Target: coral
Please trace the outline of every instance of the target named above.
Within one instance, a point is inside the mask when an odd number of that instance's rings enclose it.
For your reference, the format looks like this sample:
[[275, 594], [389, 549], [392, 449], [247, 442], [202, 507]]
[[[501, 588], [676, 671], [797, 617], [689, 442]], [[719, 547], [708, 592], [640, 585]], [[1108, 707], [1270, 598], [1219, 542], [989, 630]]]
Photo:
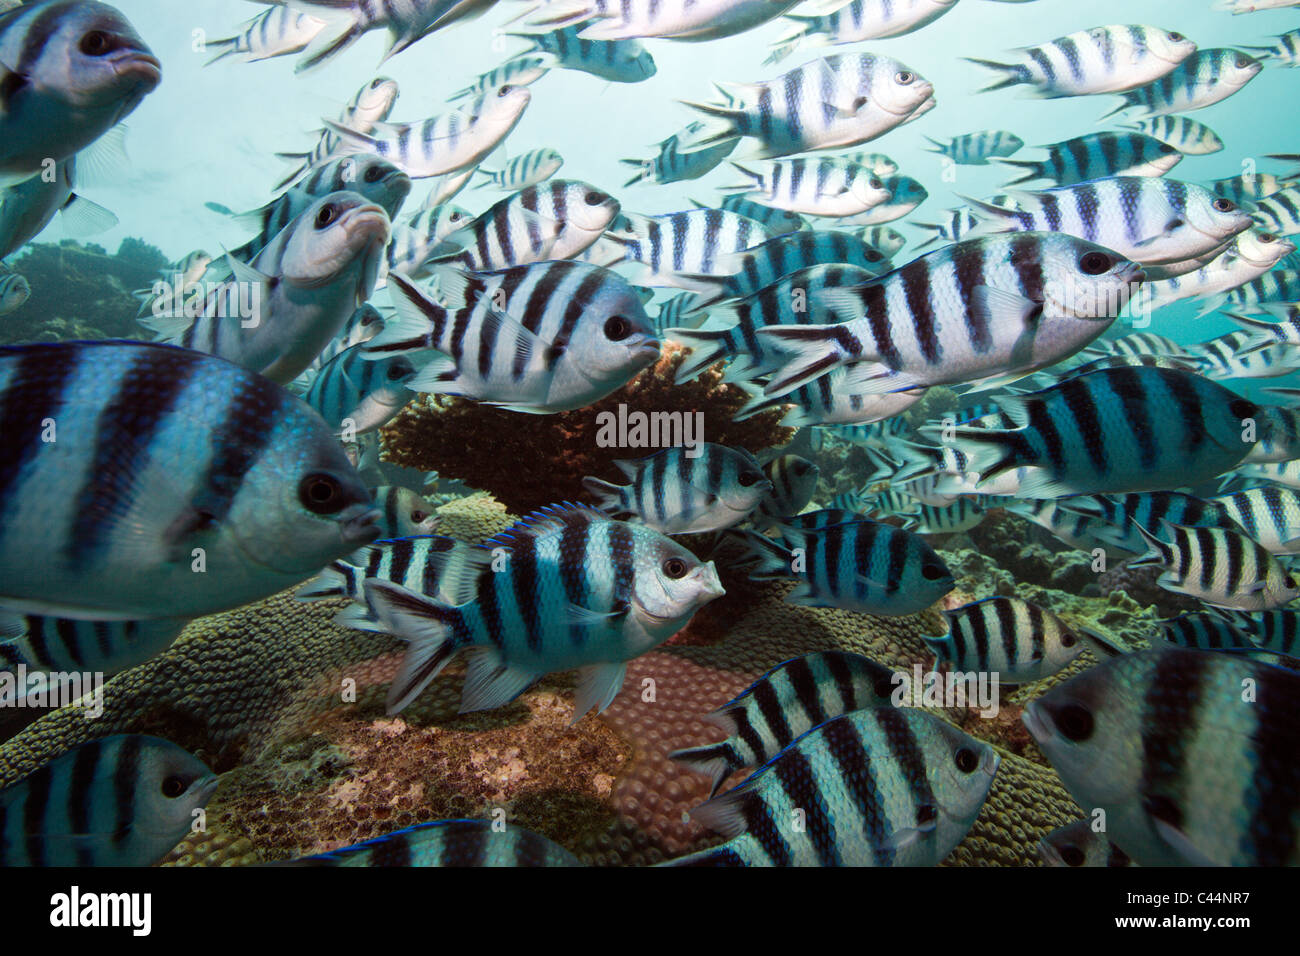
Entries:
[[730, 419], [747, 398], [738, 387], [722, 384], [720, 367], [711, 368], [690, 384], [676, 385], [673, 378], [685, 352], [669, 342], [659, 362], [602, 401], [580, 410], [535, 417], [455, 398], [433, 397], [410, 405], [383, 430], [384, 460], [462, 481], [470, 487], [486, 491], [512, 511], [524, 514], [550, 502], [587, 499], [581, 482], [586, 475], [621, 481], [613, 460], [651, 455], [655, 449], [602, 448], [597, 445], [598, 415], [626, 404], [628, 411], [705, 413], [705, 440], [757, 451], [786, 443], [794, 433], [778, 424], [782, 412], [776, 410], [736, 423]]
[[160, 862], [160, 866], [190, 867], [195, 866], [236, 866], [255, 865], [263, 862], [263, 858], [248, 839], [230, 832], [209, 827], [199, 832], [190, 834]]
[[101, 247], [67, 240], [57, 245], [31, 244], [9, 262], [13, 270], [27, 278], [33, 294], [21, 308], [6, 316], [0, 326], [0, 343], [65, 341], [116, 337], [152, 339], [151, 335], [135, 322], [141, 303], [131, 294], [134, 290], [150, 286], [167, 267], [167, 260], [159, 250], [141, 241], [129, 238], [123, 240], [116, 254], [110, 255]]
[[1145, 566], [1133, 568], [1126, 562], [1101, 574], [1099, 582], [1103, 592], [1123, 591], [1141, 605], [1151, 607], [1162, 618], [1174, 617], [1183, 612], [1201, 609], [1201, 603], [1190, 597], [1166, 590], [1156, 583], [1165, 570], [1158, 566]]

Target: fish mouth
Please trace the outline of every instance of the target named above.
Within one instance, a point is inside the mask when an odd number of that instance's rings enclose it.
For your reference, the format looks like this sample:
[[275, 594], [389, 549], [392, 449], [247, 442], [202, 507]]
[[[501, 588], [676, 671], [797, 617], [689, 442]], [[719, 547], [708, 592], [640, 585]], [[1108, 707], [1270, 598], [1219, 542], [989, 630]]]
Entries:
[[1022, 722], [1035, 741], [1042, 747], [1051, 737], [1051, 733], [1039, 712], [1042, 707], [1036, 702], [1030, 702], [1022, 713]]
[[656, 339], [651, 338], [641, 342], [632, 347], [633, 361], [640, 367], [646, 367], [657, 362], [661, 355], [662, 347], [660, 342]]
[[391, 225], [391, 220], [383, 208], [375, 204], [366, 204], [354, 208], [346, 213], [342, 224], [349, 241], [356, 239], [372, 241], [388, 242]]
[[382, 512], [368, 503], [358, 503], [344, 510], [339, 518], [343, 541], [353, 549], [376, 539], [381, 531], [378, 524]]
[[150, 53], [143, 51], [132, 51], [114, 60], [111, 66], [118, 77], [134, 77], [141, 80], [152, 88], [160, 84], [162, 79], [162, 63]]
[[219, 785], [219, 778], [214, 774], [210, 774], [195, 783], [192, 788], [192, 795], [198, 802], [199, 807], [205, 805], [212, 797]]

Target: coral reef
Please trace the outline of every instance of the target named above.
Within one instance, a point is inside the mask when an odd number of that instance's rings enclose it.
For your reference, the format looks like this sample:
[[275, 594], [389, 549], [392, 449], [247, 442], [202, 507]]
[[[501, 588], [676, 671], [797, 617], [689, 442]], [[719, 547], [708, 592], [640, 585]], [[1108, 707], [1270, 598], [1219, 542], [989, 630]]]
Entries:
[[109, 254], [101, 247], [67, 240], [59, 244], [31, 244], [8, 262], [14, 271], [26, 277], [33, 291], [26, 304], [0, 321], [0, 344], [114, 338], [153, 339], [135, 320], [141, 304], [132, 294], [133, 290], [149, 287], [169, 265], [161, 251], [139, 239], [123, 239], [116, 254]]
[[545, 416], [529, 416], [461, 399], [430, 396], [409, 406], [383, 430], [384, 460], [458, 480], [473, 488], [489, 492], [508, 509], [524, 514], [550, 502], [588, 499], [581, 482], [587, 475], [622, 481], [612, 461], [654, 454], [655, 449], [605, 448], [597, 445], [599, 415], [625, 405], [629, 411], [705, 413], [704, 440], [748, 449], [753, 452], [787, 443], [794, 432], [778, 425], [781, 413], [775, 410], [738, 423], [730, 418], [747, 399], [739, 388], [721, 383], [722, 371], [716, 366], [689, 384], [674, 385], [674, 376], [685, 352], [669, 342], [659, 361], [618, 391], [588, 408]]
[[1103, 591], [1123, 591], [1140, 604], [1151, 608], [1162, 618], [1174, 617], [1183, 612], [1200, 609], [1202, 605], [1193, 598], [1166, 590], [1156, 582], [1165, 569], [1157, 566], [1130, 567], [1127, 562], [1109, 570], [1100, 576], [1099, 583]]

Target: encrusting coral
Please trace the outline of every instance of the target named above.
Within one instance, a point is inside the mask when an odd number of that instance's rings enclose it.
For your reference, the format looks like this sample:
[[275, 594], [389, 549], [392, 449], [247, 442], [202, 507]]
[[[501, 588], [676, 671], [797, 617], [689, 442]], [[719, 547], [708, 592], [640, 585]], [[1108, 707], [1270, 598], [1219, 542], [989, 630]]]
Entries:
[[598, 442], [601, 415], [625, 405], [628, 412], [704, 414], [704, 440], [758, 452], [787, 443], [795, 432], [779, 425], [781, 411], [768, 412], [737, 423], [730, 419], [748, 397], [737, 387], [722, 383], [721, 365], [710, 369], [688, 384], [674, 384], [674, 378], [685, 352], [668, 342], [659, 361], [612, 395], [584, 409], [549, 415], [531, 416], [457, 398], [432, 397], [411, 404], [383, 430], [383, 460], [456, 479], [473, 488], [489, 492], [506, 507], [522, 515], [552, 502], [588, 500], [581, 481], [588, 476], [623, 481], [612, 461], [654, 454], [657, 448], [602, 447]]

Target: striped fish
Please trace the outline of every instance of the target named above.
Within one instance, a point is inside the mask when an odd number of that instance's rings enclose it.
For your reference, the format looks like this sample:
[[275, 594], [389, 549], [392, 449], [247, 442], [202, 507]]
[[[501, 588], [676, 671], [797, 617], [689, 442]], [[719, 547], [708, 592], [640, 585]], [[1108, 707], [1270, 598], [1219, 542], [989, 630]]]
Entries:
[[898, 231], [890, 227], [882, 225], [865, 227], [861, 233], [862, 241], [881, 254], [884, 259], [890, 259], [907, 244], [906, 238]]
[[170, 742], [151, 736], [119, 734], [90, 741], [65, 753], [0, 792], [0, 865], [8, 867], [151, 866], [159, 861], [190, 832], [194, 819], [192, 812], [204, 807], [217, 787], [217, 779], [201, 761]]
[[637, 83], [653, 77], [657, 71], [657, 66], [649, 51], [637, 39], [609, 40], [595, 40], [582, 37], [580, 28], [570, 27], [543, 33], [514, 33], [510, 35], [523, 37], [531, 42], [535, 51], [552, 55], [556, 67], [586, 73], [611, 82], [624, 83]]
[[1274, 36], [1272, 45], [1266, 46], [1243, 46], [1247, 50], [1255, 51], [1261, 54], [1260, 59], [1267, 65], [1273, 65], [1292, 68], [1300, 65], [1300, 29], [1296, 29]]
[[999, 398], [999, 404], [1020, 426], [1012, 430], [957, 427], [948, 437], [969, 456], [971, 469], [987, 479], [1013, 467], [1032, 466], [1042, 470], [1020, 485], [1023, 497], [1051, 498], [1069, 495], [1150, 491], [1199, 484], [1235, 467], [1252, 447], [1243, 437], [1243, 419], [1258, 417], [1261, 407], [1194, 373], [1171, 369], [1128, 367], [1097, 371], [1068, 379], [1058, 385], [1038, 392]]
[[1252, 214], [1256, 222], [1267, 231], [1278, 235], [1289, 236], [1300, 233], [1300, 186], [1291, 185], [1276, 192], [1267, 197], [1255, 200]]
[[389, 274], [399, 273], [408, 278], [421, 278], [430, 274], [429, 262], [443, 252], [443, 240], [472, 223], [474, 218], [467, 210], [453, 203], [421, 211], [407, 222], [394, 225], [392, 236], [386, 250], [386, 262]]
[[1108, 840], [1104, 832], [1096, 832], [1089, 821], [1085, 819], [1053, 830], [1039, 841], [1038, 849], [1045, 865], [1053, 867], [1129, 867], [1134, 864], [1125, 852]]
[[407, 385], [414, 391], [460, 396], [522, 412], [542, 414], [585, 407], [626, 384], [636, 374], [659, 359], [660, 345], [640, 298], [620, 276], [605, 269], [567, 260], [541, 263], [486, 274], [447, 276], [440, 290], [442, 302], [431, 297], [399, 275], [389, 277], [398, 318], [362, 348], [371, 359], [432, 347], [446, 356], [430, 360]]
[[1247, 463], [1233, 471], [1233, 477], [1276, 483], [1284, 487], [1300, 491], [1300, 459], [1277, 463]]
[[1039, 147], [1048, 153], [1047, 160], [1025, 160], [995, 159], [994, 162], [1024, 171], [1020, 177], [1008, 182], [1007, 187], [1039, 179], [1049, 179], [1062, 186], [1075, 184], [1110, 176], [1162, 176], [1182, 160], [1183, 154], [1172, 146], [1139, 132], [1107, 132], [1087, 134], [1067, 140]]
[[1012, 499], [1003, 501], [1001, 506], [1006, 510], [1020, 516], [1045, 529], [1070, 548], [1090, 553], [1099, 548], [1109, 556], [1119, 554], [1099, 533], [1107, 529], [1106, 524], [1099, 519], [1083, 514], [1074, 513], [1063, 508], [1059, 502], [1049, 499]]
[[709, 292], [718, 284], [712, 277], [728, 275], [737, 253], [741, 253], [771, 238], [757, 222], [731, 212], [710, 208], [698, 208], [654, 216], [626, 215], [626, 230], [610, 236], [624, 248], [623, 264], [630, 264], [629, 280], [638, 285], [679, 287], [687, 290]]
[[1168, 114], [1163, 114], [1138, 120], [1126, 125], [1173, 147], [1185, 155], [1204, 155], [1219, 152], [1225, 147], [1222, 139], [1208, 126], [1187, 116]]
[[380, 510], [381, 516], [378, 523], [380, 528], [380, 540], [432, 534], [439, 522], [435, 506], [425, 498], [409, 488], [398, 486], [384, 485], [370, 489], [372, 499]]
[[31, 293], [30, 283], [24, 276], [14, 273], [0, 274], [0, 315], [7, 315], [20, 309], [30, 297]]
[[856, 43], [868, 40], [897, 37], [913, 32], [936, 20], [955, 6], [957, 0], [849, 0], [849, 2], [828, 8], [828, 12], [792, 13], [784, 15], [794, 28], [775, 42], [771, 53], [764, 62], [776, 63], [798, 48]]
[[1275, 609], [1249, 615], [1235, 611], [1224, 612], [1232, 623], [1247, 634], [1259, 649], [1300, 659], [1300, 611]]
[[297, 866], [351, 867], [579, 867], [583, 864], [568, 851], [545, 837], [512, 824], [499, 831], [491, 821], [462, 819], [426, 823], [396, 831], [387, 835], [327, 853], [297, 859], [286, 865]]
[[584, 478], [583, 487], [598, 500], [597, 507], [616, 518], [623, 517], [668, 535], [714, 531], [730, 527], [745, 519], [772, 488], [757, 460], [746, 450], [705, 442], [695, 449], [693, 458], [686, 448], [669, 448], [645, 459], [612, 462], [631, 482], [627, 485], [616, 485], [591, 477]]
[[1122, 93], [1123, 103], [1111, 112], [1133, 109], [1152, 116], [1191, 112], [1222, 101], [1240, 90], [1261, 71], [1263, 63], [1240, 51], [1226, 48], [1199, 49], [1175, 68], [1150, 84]]
[[[1270, 317], [1281, 320], [1277, 322], [1251, 316], [1228, 312], [1228, 317], [1252, 332], [1251, 343], [1254, 348], [1261, 345], [1282, 344], [1300, 347], [1300, 304], [1283, 302], [1257, 301], [1258, 310]], [[1261, 279], [1267, 279], [1276, 273], [1266, 273]], [[1247, 283], [1241, 290], [1245, 290], [1252, 283]]]
[[672, 752], [668, 757], [712, 778], [710, 797], [715, 796], [729, 775], [741, 769], [765, 765], [804, 733], [833, 718], [865, 708], [888, 705], [895, 688], [893, 670], [857, 654], [840, 651], [812, 653], [783, 662], [767, 672], [737, 696], [704, 718], [728, 735], [719, 743]]
[[1300, 0], [1215, 0], [1214, 9], [1224, 10], [1235, 15], [1263, 10], [1278, 9], [1300, 5]]
[[1190, 358], [1193, 354], [1169, 338], [1148, 332], [1137, 332], [1111, 339], [1103, 338], [1082, 352], [1082, 356], [1115, 356], [1140, 358], [1149, 357]]
[[452, 602], [441, 603], [388, 582], [368, 578], [364, 594], [388, 631], [412, 643], [387, 698], [392, 714], [407, 706], [458, 651], [473, 649], [462, 697], [461, 712], [498, 708], [510, 702], [541, 676], [559, 670], [581, 667], [573, 723], [593, 708], [603, 712], [621, 688], [627, 661], [655, 647], [684, 627], [698, 608], [724, 593], [711, 562], [703, 565], [690, 552], [648, 527], [613, 521], [597, 511], [578, 505], [551, 506], [527, 517], [478, 548], [478, 569], [493, 566], [495, 548], [505, 550], [504, 568], [488, 573], [467, 573]]
[[763, 469], [770, 486], [758, 506], [755, 518], [760, 523], [781, 521], [802, 511], [810, 502], [815, 493], [821, 470], [816, 464], [798, 455], [788, 454], [776, 457], [764, 464]]
[[854, 425], [880, 421], [902, 413], [923, 397], [925, 388], [884, 394], [859, 395], [850, 393], [843, 385], [844, 370], [838, 369], [790, 393], [774, 398], [763, 395], [759, 389], [754, 389], [748, 401], [737, 410], [732, 421], [741, 421], [773, 408], [787, 408], [781, 423], [782, 427], [829, 426]]
[[886, 154], [870, 151], [850, 151], [839, 155], [846, 161], [867, 167], [878, 177], [883, 178], [895, 175], [900, 171], [899, 164]]
[[926, 137], [932, 145], [925, 149], [944, 156], [959, 165], [988, 165], [989, 158], [998, 157], [1005, 158], [1011, 156], [1024, 146], [1024, 141], [1013, 133], [1003, 130], [983, 130], [956, 136], [946, 142]]
[[29, 671], [99, 673], [106, 678], [158, 655], [169, 647], [188, 622], [183, 619], [96, 621], [0, 613], [0, 670], [13, 672], [21, 665]]
[[326, 120], [327, 127], [340, 138], [340, 151], [349, 154], [374, 154], [388, 160], [413, 178], [430, 178], [453, 172], [478, 163], [488, 156], [517, 124], [531, 100], [531, 94], [527, 87], [503, 86], [468, 99], [463, 106], [417, 123], [405, 124], [376, 123], [369, 133], [359, 133], [333, 121]]
[[977, 526], [984, 520], [985, 508], [981, 503], [969, 497], [960, 497], [954, 502], [944, 505], [922, 504], [916, 515], [907, 519], [904, 525], [906, 529], [921, 534], [955, 534], [969, 530]]
[[1025, 47], [1016, 51], [1016, 61], [1007, 63], [967, 58], [972, 62], [1000, 74], [998, 81], [980, 91], [985, 92], [1017, 85], [1029, 85], [1037, 97], [1054, 98], [1120, 92], [1136, 88], [1160, 79], [1196, 52], [1196, 44], [1179, 33], [1142, 25], [1107, 25], [1079, 31], [1039, 45]]
[[0, 12], [0, 61], [4, 83], [4, 108], [0, 115], [0, 187], [11, 186], [46, 172], [49, 161], [57, 164], [86, 149], [124, 120], [161, 81], [161, 64], [122, 13], [107, 4], [85, 0], [40, 0]]
[[888, 193], [888, 198], [876, 204], [864, 212], [844, 217], [839, 224], [846, 226], [863, 226], [868, 227], [894, 221], [908, 215], [928, 198], [928, 192], [920, 182], [909, 176], [892, 176], [883, 180], [882, 185]]
[[1129, 562], [1130, 567], [1157, 566], [1166, 569], [1156, 582], [1166, 590], [1191, 596], [1213, 605], [1244, 610], [1266, 610], [1284, 605], [1300, 595], [1300, 588], [1282, 565], [1263, 547], [1243, 534], [1223, 528], [1185, 528], [1165, 521], [1158, 536], [1136, 526], [1149, 545], [1146, 554]]
[[162, 340], [224, 358], [285, 385], [304, 372], [373, 291], [389, 237], [390, 221], [385, 210], [356, 193], [336, 192], [318, 200], [304, 211], [247, 265], [227, 255], [234, 279], [210, 291], [198, 315], [177, 299], [167, 308], [155, 307], [155, 315], [138, 320]]
[[483, 2], [459, 2], [455, 0], [296, 0], [307, 9], [320, 8], [328, 17], [327, 27], [313, 40], [296, 65], [295, 73], [313, 70], [334, 59], [371, 30], [385, 30], [388, 35], [388, 44], [381, 63], [404, 50], [425, 36], [456, 21], [481, 14], [487, 8]]
[[922, 711], [877, 706], [836, 717], [803, 734], [740, 785], [691, 812], [697, 821], [729, 838], [724, 844], [671, 862], [671, 866], [936, 866], [966, 835], [983, 806], [1001, 759], [991, 746]]
[[998, 674], [1000, 682], [1010, 684], [1032, 683], [1057, 673], [1069, 665], [1084, 649], [1078, 634], [1052, 612], [1017, 597], [994, 596], [943, 612], [950, 630], [941, 638], [922, 636], [936, 654], [936, 668], [941, 661], [957, 671]]
[[470, 85], [455, 92], [449, 97], [449, 101], [479, 96], [505, 86], [518, 87], [530, 86], [547, 73], [555, 64], [554, 58], [551, 54], [529, 53], [516, 55], [506, 60], [499, 66], [482, 74]]
[[833, 158], [799, 157], [793, 159], [768, 161], [755, 170], [734, 162], [732, 166], [749, 178], [750, 183], [729, 188], [759, 204], [796, 213], [815, 216], [843, 217], [863, 213], [891, 198], [893, 193], [866, 168]]
[[956, 242], [969, 237], [984, 221], [968, 207], [958, 207], [946, 210], [941, 221], [933, 223], [923, 222], [914, 222], [910, 224], [933, 233], [928, 239], [916, 247], [919, 250], [938, 242]]
[[943, 560], [919, 535], [872, 520], [861, 518], [820, 529], [806, 530], [784, 525], [781, 530], [785, 545], [753, 532], [743, 532], [751, 555], [741, 566], [756, 580], [798, 580], [798, 586], [786, 595], [786, 602], [802, 606], [829, 607], [882, 616], [897, 616], [918, 613], [932, 606], [953, 588], [954, 580]]
[[619, 214], [620, 205], [612, 196], [585, 183], [574, 180], [553, 179], [499, 200], [465, 227], [447, 237], [451, 251], [433, 257], [432, 262], [471, 271], [494, 271], [551, 259], [572, 258], [596, 243]]
[[733, 152], [739, 140], [735, 138], [727, 139], [716, 145], [689, 151], [682, 150], [681, 144], [701, 135], [706, 127], [702, 121], [694, 121], [686, 126], [683, 130], [655, 144], [658, 148], [658, 153], [650, 159], [621, 159], [620, 163], [636, 168], [639, 172], [624, 184], [630, 186], [643, 182], [661, 184], [698, 179], [714, 169]]
[[1255, 172], [1250, 174], [1243, 174], [1209, 182], [1206, 185], [1219, 195], [1226, 196], [1239, 203], [1265, 198], [1292, 184], [1289, 180], [1294, 177], [1281, 178], [1272, 174]]
[[[399, 95], [398, 83], [390, 78], [377, 77], [357, 92], [346, 106], [334, 124], [358, 135], [368, 134], [389, 117]], [[333, 127], [328, 126], [322, 130], [314, 148], [304, 153], [277, 153], [278, 157], [298, 165], [276, 187], [281, 188], [345, 152], [343, 139]]]
[[469, 167], [463, 170], [446, 174], [433, 179], [431, 187], [418, 211], [422, 212], [442, 206], [450, 202], [469, 182], [477, 170], [477, 167]]
[[[1223, 301], [1235, 311], [1248, 313], [1267, 312], [1269, 305], [1300, 301], [1300, 270], [1291, 268], [1274, 268], [1223, 292]], [[1214, 299], [1216, 308], [1220, 300]], [[1276, 254], [1274, 250], [1270, 250], [1270, 254]], [[1208, 306], [1204, 311], [1210, 311]]]
[[0, 260], [6, 259], [37, 237], [58, 216], [65, 229], [71, 234], [87, 237], [114, 227], [119, 220], [112, 212], [76, 193], [76, 156], [54, 164], [47, 181], [46, 175], [36, 176], [0, 191]]
[[692, 348], [692, 354], [679, 365], [676, 375], [677, 383], [691, 381], [718, 361], [735, 360], [724, 378], [728, 381], [742, 380], [763, 364], [765, 354], [756, 330], [774, 325], [798, 325], [831, 321], [831, 317], [817, 302], [815, 294], [824, 289], [860, 285], [872, 280], [877, 273], [862, 268], [844, 265], [819, 265], [793, 271], [753, 294], [710, 307], [708, 328], [670, 328], [666, 336]]
[[[333, 436], [315, 413], [275, 384], [226, 362], [185, 349], [120, 341], [0, 347], [0, 423], [11, 449], [0, 470], [0, 606], [19, 613], [101, 620], [199, 616], [256, 601], [300, 581], [319, 567], [375, 538], [374, 512], [367, 492]], [[72, 502], [72, 508], [52, 508], [50, 501]], [[205, 574], [191, 569], [201, 556]]]
[[1255, 340], [1250, 332], [1236, 331], [1206, 341], [1198, 346], [1201, 373], [1213, 379], [1257, 378], [1271, 378], [1290, 374], [1300, 367], [1300, 348], [1282, 343], [1246, 350], [1246, 346]]
[[242, 62], [248, 63], [302, 52], [327, 24], [324, 20], [287, 6], [273, 6], [260, 15], [245, 22], [237, 33], [229, 37], [206, 41], [207, 47], [218, 52], [204, 64], [210, 65], [228, 57], [239, 57]]
[[[417, 532], [390, 540], [382, 540], [360, 550], [345, 560], [336, 560], [295, 593], [296, 599], [307, 602], [328, 598], [346, 597], [355, 602], [335, 616], [336, 623], [361, 630], [383, 631], [382, 622], [369, 603], [364, 589], [367, 579], [384, 581], [444, 603], [451, 603], [465, 588], [465, 576], [480, 574], [479, 552], [474, 546], [448, 537]], [[397, 524], [412, 523], [398, 515]]]
[[560, 26], [582, 24], [581, 37], [598, 40], [613, 40], [660, 37], [699, 41], [729, 36], [743, 32], [775, 18], [794, 4], [795, 0], [577, 0], [573, 3], [548, 3], [544, 0], [531, 12], [539, 14], [526, 22], [531, 26]]
[[372, 360], [365, 351], [368, 342], [352, 347], [340, 353], [323, 366], [313, 379], [303, 398], [331, 426], [358, 435], [381, 428], [395, 417], [414, 396], [407, 387], [419, 371], [413, 356], [405, 354]]
[[[777, 237], [808, 228], [808, 223], [797, 214], [757, 203], [738, 195], [731, 195], [722, 198], [718, 205], [720, 209], [751, 219], [759, 223], [771, 237]], [[709, 208], [704, 204], [696, 202], [698, 208]]]
[[[1229, 302], [1229, 293], [1268, 273], [1285, 257], [1296, 249], [1296, 244], [1254, 227], [1233, 238], [1221, 253], [1194, 271], [1170, 278], [1148, 280], [1133, 299], [1130, 309], [1134, 314], [1147, 313], [1185, 299], [1196, 297], [1205, 300], [1199, 313], [1203, 315]], [[1240, 312], [1245, 301], [1233, 304]]]
[[303, 391], [310, 383], [310, 376], [336, 356], [347, 349], [364, 343], [377, 336], [385, 328], [386, 321], [379, 311], [367, 303], [359, 307], [347, 321], [342, 329], [326, 346], [303, 374], [291, 385], [295, 391]]
[[1219, 496], [1208, 500], [1221, 504], [1246, 534], [1273, 554], [1300, 554], [1300, 493], [1282, 486], [1266, 485]]
[[1295, 673], [1235, 655], [1174, 648], [1118, 655], [1056, 687], [1027, 705], [1023, 721], [1079, 806], [1105, 810], [1109, 838], [1139, 865], [1283, 866], [1300, 864], [1300, 740], [1293, 730], [1300, 721], [1300, 680]]
[[520, 154], [506, 161], [502, 168], [495, 170], [480, 166], [478, 171], [488, 177], [488, 181], [496, 188], [512, 192], [540, 184], [555, 175], [563, 165], [563, 158], [556, 150], [549, 148], [540, 148]]
[[1244, 534], [1246, 529], [1238, 523], [1232, 509], [1221, 500], [1202, 498], [1178, 492], [1158, 491], [1120, 495], [1096, 496], [1076, 496], [1063, 499], [1058, 503], [1065, 511], [1096, 518], [1112, 526], [1113, 530], [1099, 532], [1114, 547], [1137, 554], [1146, 553], [1146, 541], [1137, 530], [1139, 526], [1152, 534], [1159, 534], [1164, 522], [1185, 527], [1222, 528]]
[[1230, 621], [1216, 612], [1186, 612], [1174, 618], [1158, 621], [1158, 631], [1161, 639], [1176, 646], [1202, 650], [1231, 651], [1257, 651], [1257, 646]]
[[686, 147], [696, 149], [741, 136], [760, 140], [757, 158], [774, 158], [814, 150], [856, 145], [876, 138], [903, 122], [933, 96], [933, 85], [895, 59], [869, 54], [831, 56], [805, 64], [774, 79], [757, 83], [723, 85], [740, 100], [727, 105], [686, 103], [713, 120], [704, 133]]
[[974, 234], [981, 235], [1012, 231], [1044, 231], [1062, 233], [1099, 244], [1142, 265], [1186, 260], [1216, 252], [1235, 235], [1251, 227], [1252, 216], [1228, 198], [1217, 196], [1204, 187], [1157, 177], [1121, 176], [1015, 195], [1015, 207], [1010, 209], [979, 201], [971, 200], [981, 224]]
[[[815, 297], [837, 319], [832, 324], [766, 328], [756, 333], [774, 358], [763, 369], [773, 374], [765, 393], [779, 396], [841, 366], [851, 367], [845, 386], [862, 394], [907, 390], [923, 386], [975, 381], [1050, 365], [1078, 351], [1100, 334], [1122, 309], [1142, 278], [1141, 268], [1102, 247], [1073, 237], [1046, 233], [1019, 233], [973, 239], [930, 252], [873, 282], [861, 286], [822, 290]], [[1061, 298], [1046, 294], [1048, 289], [1068, 290]]]

